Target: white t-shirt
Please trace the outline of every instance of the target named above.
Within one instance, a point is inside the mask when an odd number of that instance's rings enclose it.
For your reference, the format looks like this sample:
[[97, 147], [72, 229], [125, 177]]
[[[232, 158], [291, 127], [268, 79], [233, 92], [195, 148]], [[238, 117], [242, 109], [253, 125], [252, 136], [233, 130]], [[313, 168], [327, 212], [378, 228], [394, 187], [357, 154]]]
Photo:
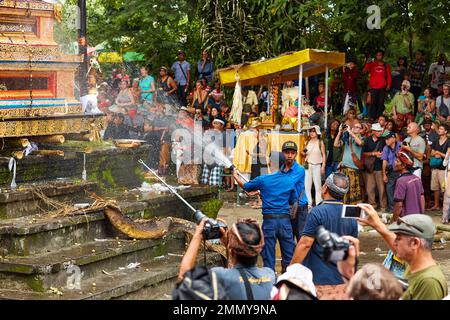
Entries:
[[450, 66], [446, 66], [445, 69], [445, 73], [444, 70], [444, 66], [440, 65], [436, 62], [431, 64], [428, 73], [430, 75], [432, 75], [430, 86], [435, 89], [438, 89], [438, 85], [444, 83], [444, 73], [450, 74]]

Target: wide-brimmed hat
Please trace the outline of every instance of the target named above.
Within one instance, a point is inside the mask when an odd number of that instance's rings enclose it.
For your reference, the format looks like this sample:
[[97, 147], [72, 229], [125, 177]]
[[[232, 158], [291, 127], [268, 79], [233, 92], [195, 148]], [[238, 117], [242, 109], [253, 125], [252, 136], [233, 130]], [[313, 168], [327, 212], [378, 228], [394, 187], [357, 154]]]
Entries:
[[382, 131], [384, 130], [378, 122], [371, 125], [371, 130], [374, 131]]
[[306, 126], [301, 129], [301, 131], [315, 129], [316, 133], [319, 135], [321, 135], [321, 131], [319, 126], [318, 125], [314, 125], [312, 126]]
[[297, 263], [291, 265], [287, 267], [286, 272], [280, 275], [277, 279], [277, 285], [283, 282], [289, 282], [299, 288], [303, 290], [314, 297], [318, 296], [317, 295], [315, 286], [313, 282], [313, 275], [312, 271], [308, 268], [301, 264]]
[[250, 125], [250, 128], [256, 128], [261, 126], [262, 124], [260, 120], [258, 119], [253, 119]]

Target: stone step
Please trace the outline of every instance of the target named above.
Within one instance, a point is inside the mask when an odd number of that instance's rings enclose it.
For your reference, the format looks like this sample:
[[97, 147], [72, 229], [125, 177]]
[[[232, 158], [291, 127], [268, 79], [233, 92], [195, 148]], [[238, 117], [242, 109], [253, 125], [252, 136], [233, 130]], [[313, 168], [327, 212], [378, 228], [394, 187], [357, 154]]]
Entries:
[[[50, 156], [30, 155], [17, 162], [16, 176], [16, 180], [19, 186], [23, 183], [62, 178], [81, 178], [83, 169], [83, 153], [86, 157], [86, 168], [88, 179], [92, 181], [97, 181], [102, 189], [109, 189], [121, 186], [133, 187], [140, 184], [142, 180], [138, 171], [141, 166], [136, 162], [140, 159], [146, 159], [148, 155], [149, 149], [149, 145], [143, 145], [138, 148], [134, 149], [117, 148], [113, 146], [104, 146], [100, 143], [84, 143], [79, 141], [71, 142], [69, 141], [62, 145], [52, 147], [65, 152], [64, 157], [56, 156]], [[0, 185], [9, 185], [11, 181], [11, 174], [8, 168], [9, 159], [2, 158], [0, 161]]]
[[51, 287], [61, 287], [66, 285], [69, 273], [79, 270], [87, 278], [98, 276], [103, 270], [112, 271], [131, 263], [147, 261], [155, 257], [169, 253], [181, 253], [185, 247], [185, 235], [181, 233], [173, 233], [161, 239], [153, 240], [142, 240], [104, 239], [61, 249], [57, 251], [38, 254], [26, 257], [18, 256], [8, 256], [0, 259], [0, 271], [4, 279], [0, 283], [0, 288], [6, 288], [12, 285], [15, 286], [19, 283], [26, 284], [36, 291], [44, 291]]
[[[61, 294], [45, 292], [36, 292], [27, 290], [9, 289], [6, 288], [0, 289], [0, 299], [9, 300], [97, 300], [120, 299], [147, 300], [156, 300], [171, 299], [171, 294], [177, 279], [181, 259], [181, 255], [177, 256], [166, 255], [163, 257], [157, 257], [143, 263], [136, 268], [132, 269], [116, 270], [90, 278], [82, 277], [77, 288], [76, 284], [72, 290], [66, 287], [57, 289]], [[220, 255], [216, 253], [208, 252], [207, 255], [208, 266], [222, 265], [222, 259]], [[197, 264], [203, 264], [203, 254], [200, 253]]]
[[88, 201], [88, 196], [86, 192], [98, 192], [98, 185], [94, 182], [85, 181], [59, 180], [54, 180], [41, 183], [28, 184], [20, 185], [16, 190], [4, 189], [0, 194], [0, 220], [15, 218], [36, 214], [36, 213], [52, 209], [51, 207], [33, 193], [33, 190], [39, 189], [44, 195], [50, 198], [61, 202], [76, 203], [82, 203]]
[[99, 239], [105, 238], [114, 234], [108, 223], [104, 222], [104, 214], [102, 210], [79, 215], [60, 217], [51, 217], [43, 215], [35, 215], [24, 218], [12, 219], [0, 221], [0, 255], [5, 256], [9, 255], [26, 256], [46, 252], [54, 251], [77, 243], [81, 244]]
[[[53, 217], [43, 214], [13, 219], [0, 220], [0, 256], [13, 255], [25, 256], [48, 251], [54, 251], [64, 247], [94, 241], [94, 239], [120, 236], [104, 218], [103, 210], [94, 210], [85, 214], [72, 215]], [[148, 218], [154, 216], [172, 216], [190, 219], [191, 213], [181, 201], [173, 195], [169, 194], [147, 196], [136, 199], [141, 193], [127, 192], [118, 203], [123, 213], [133, 218]], [[196, 207], [201, 207], [202, 202], [217, 196], [214, 189], [198, 187], [181, 191], [184, 198]]]

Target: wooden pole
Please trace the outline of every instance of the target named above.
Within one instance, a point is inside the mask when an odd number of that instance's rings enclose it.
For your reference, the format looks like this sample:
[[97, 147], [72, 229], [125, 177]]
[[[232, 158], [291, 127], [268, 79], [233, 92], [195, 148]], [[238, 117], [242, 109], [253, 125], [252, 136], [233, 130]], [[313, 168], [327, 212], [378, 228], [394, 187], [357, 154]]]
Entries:
[[90, 133], [86, 134], [82, 134], [75, 133], [73, 134], [67, 134], [65, 135], [67, 139], [67, 140], [82, 141], [86, 141], [90, 142], [94, 141], [94, 136], [91, 134]]
[[325, 116], [324, 129], [327, 130], [328, 116], [328, 89], [329, 91], [328, 84], [328, 77], [329, 69], [328, 64], [326, 64], [325, 75], [325, 94], [326, 92], [325, 99]]
[[29, 140], [25, 138], [21, 138], [15, 139], [17, 138], [12, 138], [10, 139], [5, 139], [5, 145], [10, 148], [26, 148], [29, 144]]
[[32, 152], [33, 154], [38, 155], [50, 156], [51, 155], [58, 156], [62, 156], [63, 158], [64, 154], [65, 156], [64, 151], [60, 150], [36, 150]]
[[64, 135], [50, 135], [48, 136], [41, 136], [31, 137], [30, 140], [37, 142], [47, 143], [56, 144], [62, 144], [65, 142], [65, 138]]
[[299, 87], [298, 100], [298, 108], [297, 131], [300, 132], [301, 130], [301, 110], [303, 98], [302, 96], [303, 82], [302, 84], [303, 75], [303, 64], [301, 64], [299, 68], [299, 84], [298, 89]]

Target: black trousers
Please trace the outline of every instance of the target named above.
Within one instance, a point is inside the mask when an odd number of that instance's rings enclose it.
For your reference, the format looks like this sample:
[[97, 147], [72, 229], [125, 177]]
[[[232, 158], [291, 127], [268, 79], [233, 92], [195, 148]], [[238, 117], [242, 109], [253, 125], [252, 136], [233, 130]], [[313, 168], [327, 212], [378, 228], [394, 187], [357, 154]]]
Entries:
[[187, 85], [181, 86], [183, 85], [178, 85], [177, 90], [177, 96], [180, 103], [180, 106], [187, 106], [187, 94], [186, 89]]
[[370, 90], [371, 96], [371, 104], [369, 108], [369, 119], [373, 121], [376, 121], [380, 115], [382, 115], [385, 109], [384, 103], [385, 97], [385, 93], [386, 93], [384, 88], [380, 88], [382, 89], [372, 89]]
[[414, 116], [417, 112], [418, 104], [418, 99], [422, 92], [422, 88], [421, 87], [411, 86], [410, 91], [414, 96]]

